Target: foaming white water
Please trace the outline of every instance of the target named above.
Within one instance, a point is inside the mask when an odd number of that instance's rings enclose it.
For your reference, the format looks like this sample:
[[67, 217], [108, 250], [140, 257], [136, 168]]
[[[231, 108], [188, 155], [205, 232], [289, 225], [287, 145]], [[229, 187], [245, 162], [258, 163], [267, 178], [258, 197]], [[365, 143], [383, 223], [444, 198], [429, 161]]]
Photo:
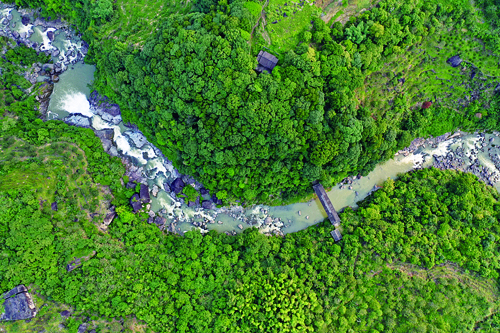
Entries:
[[123, 155], [129, 156], [135, 158], [140, 165], [144, 165], [148, 162], [143, 157], [142, 151], [136, 148], [132, 148], [127, 138], [121, 132], [120, 127], [116, 126], [112, 129], [114, 129], [114, 140], [119, 151], [121, 151]]
[[[116, 130], [115, 128], [119, 126], [114, 126], [109, 123], [105, 122], [100, 116], [96, 115], [92, 118], [92, 127], [97, 130], [111, 129], [115, 129], [114, 130], [116, 134]], [[120, 131], [120, 129], [117, 130]]]
[[94, 114], [90, 110], [90, 104], [85, 94], [81, 92], [70, 92], [61, 99], [59, 107], [63, 110], [71, 114], [78, 113], [83, 115], [87, 117], [92, 117]]
[[432, 155], [441, 156], [445, 156], [448, 154], [450, 146], [452, 142], [453, 141], [442, 141], [444, 142], [440, 142], [437, 146], [437, 148], [430, 150], [432, 154]]

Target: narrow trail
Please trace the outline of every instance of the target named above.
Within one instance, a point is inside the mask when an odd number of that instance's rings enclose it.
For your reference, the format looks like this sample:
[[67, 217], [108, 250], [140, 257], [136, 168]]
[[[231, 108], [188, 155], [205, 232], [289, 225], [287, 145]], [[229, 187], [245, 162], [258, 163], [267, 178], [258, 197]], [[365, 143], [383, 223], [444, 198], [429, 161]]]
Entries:
[[265, 21], [265, 9], [269, 3], [269, 0], [266, 0], [266, 2], [262, 8], [260, 17], [258, 19], [256, 23], [252, 28], [251, 34], [250, 35], [250, 39], [248, 42], [250, 46], [252, 45], [252, 41], [254, 32], [255, 30], [258, 26], [261, 20]]

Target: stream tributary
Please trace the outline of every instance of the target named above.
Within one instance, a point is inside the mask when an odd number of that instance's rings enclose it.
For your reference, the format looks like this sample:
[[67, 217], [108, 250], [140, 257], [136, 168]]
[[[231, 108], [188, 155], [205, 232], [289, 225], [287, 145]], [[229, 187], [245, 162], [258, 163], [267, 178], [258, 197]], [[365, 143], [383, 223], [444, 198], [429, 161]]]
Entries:
[[[148, 185], [152, 200], [148, 210], [151, 217], [164, 217], [166, 221], [165, 229], [181, 233], [194, 228], [232, 233], [239, 232], [254, 225], [264, 233], [288, 233], [295, 232], [324, 220], [326, 214], [318, 199], [307, 202], [275, 207], [261, 205], [245, 208], [239, 206], [205, 209], [196, 204], [190, 207], [172, 191], [171, 185], [175, 179], [182, 178], [187, 185], [201, 190], [203, 186], [190, 177], [181, 175], [172, 164], [135, 126], [123, 123], [118, 105], [90, 90], [94, 75], [95, 67], [84, 63], [86, 46], [75, 33], [71, 31], [60, 22], [47, 22], [31, 17], [28, 11], [19, 12], [5, 5], [0, 8], [0, 33], [53, 56], [59, 80], [54, 86], [46, 117], [50, 119], [60, 119], [72, 125], [91, 128], [101, 140], [106, 153], [122, 158], [132, 179]], [[471, 134], [458, 132], [431, 139], [416, 139], [411, 146], [397, 154], [393, 159], [379, 164], [368, 176], [349, 178], [331, 189], [328, 194], [337, 211], [347, 206], [356, 207], [356, 202], [362, 200], [379, 187], [387, 179], [417, 168], [433, 166], [448, 169], [457, 169], [475, 173], [484, 181], [493, 185], [500, 191], [500, 139], [497, 134]], [[37, 81], [50, 81], [52, 77], [38, 76]], [[23, 24], [23, 18], [28, 16], [31, 23]], [[206, 193], [204, 199], [211, 199]]]

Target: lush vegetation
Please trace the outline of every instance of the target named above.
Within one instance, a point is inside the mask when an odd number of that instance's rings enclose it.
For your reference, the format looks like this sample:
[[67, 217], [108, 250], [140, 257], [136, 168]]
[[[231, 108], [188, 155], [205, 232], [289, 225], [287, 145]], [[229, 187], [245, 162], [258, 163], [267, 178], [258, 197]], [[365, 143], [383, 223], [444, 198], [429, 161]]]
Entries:
[[[119, 159], [109, 157], [91, 130], [72, 127], [58, 121], [41, 122], [35, 107], [37, 88], [20, 76], [32, 62], [49, 60], [2, 40], [8, 50], [2, 61], [0, 161], [0, 290], [7, 290], [20, 283], [30, 286], [47, 300], [71, 305], [76, 315], [64, 323], [72, 331], [88, 317], [93, 327], [106, 331], [135, 330], [134, 315], [156, 332], [418, 332], [495, 331], [499, 324], [500, 194], [468, 174], [426, 168], [387, 182], [355, 211], [348, 209], [341, 214], [344, 239], [336, 245], [329, 233], [333, 228], [328, 221], [284, 237], [267, 237], [251, 228], [236, 236], [190, 231], [184, 237], [162, 232], [143, 213], [133, 214], [126, 203], [135, 190], [123, 187], [124, 169]], [[214, 1], [178, 2], [166, 9], [159, 1], [148, 2], [146, 11], [131, 1], [89, 0], [16, 0], [18, 5], [42, 6], [44, 16], [64, 15], [80, 28], [91, 45], [91, 57], [97, 64], [96, 88], [121, 104], [124, 117], [135, 123], [184, 171], [193, 175], [224, 200], [273, 201], [296, 198], [310, 192], [310, 182], [319, 179], [327, 186], [349, 174], [366, 173], [417, 136], [436, 135], [456, 128], [493, 130], [499, 127], [500, 98], [492, 92], [498, 77], [498, 35], [499, 19], [494, 0], [477, 1], [477, 8], [463, 1], [381, 1], [378, 6], [343, 24], [327, 25], [317, 16], [311, 24], [298, 13], [296, 31], [286, 31], [279, 21], [271, 33], [280, 62], [271, 75], [255, 73], [255, 55], [268, 41], [262, 31], [250, 36], [265, 3]], [[56, 305], [52, 303], [30, 324], [9, 322], [0, 326], [10, 331], [56, 327]], [[104, 233], [97, 228], [111, 203], [119, 215]], [[276, 2], [270, 2], [268, 18], [289, 13]], [[465, 62], [453, 69], [444, 62], [458, 52]], [[65, 265], [79, 257], [83, 264], [69, 273]], [[191, 200], [199, 194], [188, 185], [181, 194]], [[422, 102], [432, 100], [432, 108], [421, 109]], [[136, 32], [143, 28], [150, 36]]]
[[[211, 232], [203, 237], [198, 231], [189, 232], [183, 237], [160, 232], [158, 228], [145, 222], [145, 217], [119, 209], [119, 215], [106, 234], [101, 233], [78, 209], [70, 209], [72, 192], [67, 191], [64, 213], [41, 207], [38, 197], [40, 187], [34, 186], [31, 191], [8, 190], [0, 193], [4, 209], [0, 213], [0, 277], [0, 289], [5, 290], [19, 283], [33, 284], [45, 297], [72, 305], [78, 315], [90, 315], [91, 320], [137, 316], [156, 332], [263, 332], [326, 332], [336, 330], [409, 332], [473, 330], [476, 324], [498, 310], [498, 289], [497, 284], [500, 237], [498, 193], [478, 181], [475, 176], [448, 171], [425, 170], [402, 176], [397, 182], [389, 181], [356, 211], [342, 213], [344, 240], [336, 245], [328, 232], [333, 228], [329, 221], [285, 237], [266, 237], [253, 228], [235, 237]], [[64, 266], [75, 257], [83, 257], [83, 266], [67, 273]], [[69, 177], [59, 183], [68, 184]]]
[[[142, 6], [133, 1], [119, 1], [110, 7], [106, 0], [70, 2], [59, 0], [43, 0], [45, 15], [63, 14], [72, 19], [92, 46], [90, 58], [97, 64], [95, 87], [121, 105], [125, 119], [134, 123], [172, 160], [181, 172], [191, 174], [227, 203], [236, 201], [280, 203], [305, 196], [311, 192], [310, 181], [319, 180], [328, 187], [351, 174], [367, 174], [379, 162], [387, 159], [417, 136], [439, 135], [457, 128], [491, 130], [498, 127], [498, 96], [492, 93], [499, 80], [498, 59], [498, 18], [494, 0], [479, 1], [475, 6], [466, 1], [421, 1], [407, 2], [383, 0], [370, 10], [346, 20], [327, 25], [314, 12], [316, 7], [306, 2], [299, 4], [276, 1], [258, 3], [239, 0], [230, 2], [198, 0], [193, 4], [176, 2], [168, 6], [154, 0]], [[256, 74], [256, 53], [267, 47], [277, 52], [279, 63], [271, 75]], [[458, 54], [464, 60], [461, 67], [453, 68], [446, 63], [447, 58]], [[112, 13], [95, 16], [96, 8], [113, 8]], [[421, 110], [422, 102], [433, 101], [432, 109]], [[261, 18], [262, 7], [266, 14], [266, 21]], [[365, 8], [369, 3], [356, 4]], [[345, 10], [351, 11], [347, 1]]]

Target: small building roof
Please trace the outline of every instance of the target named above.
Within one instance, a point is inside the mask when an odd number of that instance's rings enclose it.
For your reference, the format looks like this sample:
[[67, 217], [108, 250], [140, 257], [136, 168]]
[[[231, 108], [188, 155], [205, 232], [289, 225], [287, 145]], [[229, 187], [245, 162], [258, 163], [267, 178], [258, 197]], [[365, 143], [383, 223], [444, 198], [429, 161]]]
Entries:
[[330, 235], [334, 238], [335, 242], [337, 242], [341, 240], [342, 238], [342, 236], [339, 230], [340, 229], [336, 229], [332, 231], [331, 231]]
[[276, 65], [278, 62], [278, 58], [273, 55], [267, 52], [261, 50], [257, 56], [257, 60], [259, 64], [257, 68], [257, 70], [261, 72], [265, 70], [270, 73]]

